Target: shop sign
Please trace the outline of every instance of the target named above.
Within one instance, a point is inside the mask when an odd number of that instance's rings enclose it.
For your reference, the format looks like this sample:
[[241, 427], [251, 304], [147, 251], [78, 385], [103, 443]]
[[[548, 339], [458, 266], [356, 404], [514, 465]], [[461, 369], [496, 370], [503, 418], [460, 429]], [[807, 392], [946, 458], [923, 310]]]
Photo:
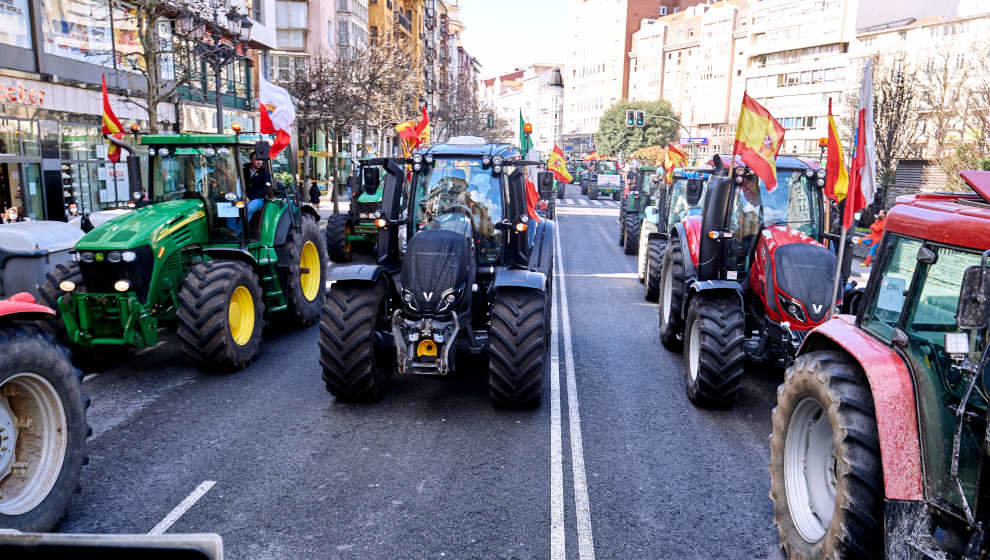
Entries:
[[0, 83], [0, 95], [2, 95], [0, 102], [7, 103], [15, 103], [27, 105], [43, 106], [46, 93], [46, 90], [41, 88], [27, 88], [19, 81], [15, 83]]
[[[183, 132], [203, 132], [212, 133], [216, 131], [216, 112], [215, 108], [196, 105], [182, 104], [182, 120]], [[223, 116], [224, 132], [230, 133], [232, 123], [240, 123], [243, 131], [248, 132], [257, 130], [254, 113], [229, 109], [224, 109]]]

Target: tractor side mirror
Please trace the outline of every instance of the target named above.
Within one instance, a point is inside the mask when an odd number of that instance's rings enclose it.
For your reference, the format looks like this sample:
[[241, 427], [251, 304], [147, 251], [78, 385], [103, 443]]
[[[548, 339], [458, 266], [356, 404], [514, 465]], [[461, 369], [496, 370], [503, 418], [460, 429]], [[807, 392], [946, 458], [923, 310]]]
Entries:
[[657, 206], [648, 206], [644, 209], [645, 215], [645, 219], [649, 222], [654, 224], [658, 223], [659, 215], [659, 210]]
[[983, 266], [971, 266], [965, 271], [957, 308], [956, 321], [957, 327], [962, 330], [972, 330], [985, 328], [990, 317], [990, 267], [986, 267], [986, 257]]
[[363, 189], [366, 194], [375, 194], [380, 184], [380, 174], [377, 167], [368, 166], [362, 169], [363, 181]]
[[538, 177], [539, 193], [542, 198], [549, 198], [553, 196], [554, 176], [552, 172], [544, 171], [546, 172], [539, 172]]
[[262, 140], [255, 143], [255, 147], [254, 150], [256, 154], [257, 159], [263, 161], [270, 159], [270, 144], [266, 141]]
[[686, 190], [686, 200], [689, 206], [696, 206], [700, 202], [703, 189], [703, 181], [698, 178], [687, 179]]
[[651, 175], [651, 180], [654, 185], [660, 185], [662, 181], [662, 175], [659, 173], [655, 173]]

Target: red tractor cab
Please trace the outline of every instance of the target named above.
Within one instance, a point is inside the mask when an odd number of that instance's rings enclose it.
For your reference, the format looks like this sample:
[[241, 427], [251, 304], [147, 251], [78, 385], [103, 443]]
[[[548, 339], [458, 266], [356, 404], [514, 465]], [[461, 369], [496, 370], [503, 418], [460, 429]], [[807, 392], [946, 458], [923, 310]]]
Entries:
[[976, 193], [918, 194], [899, 198], [888, 216], [878, 258], [856, 317], [842, 314], [809, 332], [778, 391], [771, 438], [771, 496], [781, 545], [791, 558], [986, 558], [990, 552], [984, 531], [990, 521], [990, 435], [987, 418], [990, 390], [987, 319], [990, 314], [990, 172], [964, 172], [962, 176]]

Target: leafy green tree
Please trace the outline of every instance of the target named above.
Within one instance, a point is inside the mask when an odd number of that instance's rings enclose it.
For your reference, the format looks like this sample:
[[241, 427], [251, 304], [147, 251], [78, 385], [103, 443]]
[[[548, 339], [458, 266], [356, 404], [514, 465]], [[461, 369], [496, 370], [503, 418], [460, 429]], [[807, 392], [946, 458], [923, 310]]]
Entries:
[[640, 148], [658, 145], [665, 146], [680, 135], [680, 128], [676, 122], [647, 116], [644, 127], [626, 127], [626, 110], [643, 110], [648, 115], [660, 115], [677, 120], [677, 116], [673, 111], [669, 102], [665, 100], [650, 102], [637, 101], [633, 102], [623, 100], [605, 111], [600, 121], [600, 127], [596, 137], [596, 146], [599, 154], [617, 156], [620, 151], [627, 157]]

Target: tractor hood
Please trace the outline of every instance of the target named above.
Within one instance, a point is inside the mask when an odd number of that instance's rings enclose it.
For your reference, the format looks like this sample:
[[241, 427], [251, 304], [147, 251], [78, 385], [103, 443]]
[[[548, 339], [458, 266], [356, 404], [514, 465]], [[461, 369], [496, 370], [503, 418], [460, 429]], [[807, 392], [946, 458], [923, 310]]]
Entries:
[[379, 186], [374, 194], [368, 194], [362, 190], [357, 200], [358, 203], [377, 203], [381, 202], [383, 197], [384, 187]]
[[181, 199], [153, 204], [125, 214], [108, 221], [86, 234], [76, 245], [76, 250], [114, 250], [131, 249], [143, 245], [155, 245], [170, 234], [197, 221], [205, 221], [204, 202], [194, 199]]

